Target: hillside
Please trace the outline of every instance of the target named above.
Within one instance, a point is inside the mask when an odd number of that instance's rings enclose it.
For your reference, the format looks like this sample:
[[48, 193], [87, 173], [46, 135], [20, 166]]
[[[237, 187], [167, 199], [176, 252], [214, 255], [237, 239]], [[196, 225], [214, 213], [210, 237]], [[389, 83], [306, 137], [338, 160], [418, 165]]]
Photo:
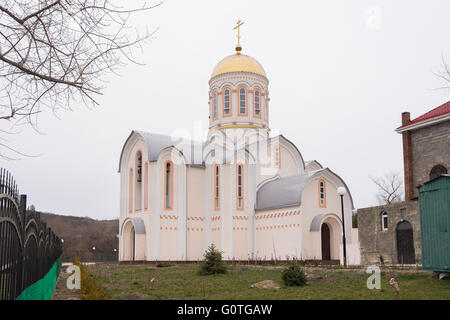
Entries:
[[[119, 230], [118, 225], [118, 220], [95, 220], [88, 217], [84, 217], [66, 216], [47, 213], [41, 213], [41, 220], [45, 222], [58, 236], [64, 240], [63, 245], [63, 261], [72, 261], [76, 255], [80, 257], [82, 261], [117, 261], [118, 243], [117, 235]], [[95, 247], [95, 251], [91, 248]]]

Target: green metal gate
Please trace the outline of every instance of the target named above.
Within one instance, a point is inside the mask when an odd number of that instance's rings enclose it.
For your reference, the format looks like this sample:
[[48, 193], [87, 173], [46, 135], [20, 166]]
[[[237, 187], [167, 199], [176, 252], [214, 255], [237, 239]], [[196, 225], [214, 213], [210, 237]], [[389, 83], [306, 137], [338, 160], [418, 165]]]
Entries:
[[437, 271], [450, 272], [450, 175], [441, 175], [441, 176], [422, 185], [419, 189], [420, 220], [421, 224], [422, 259], [423, 269]]

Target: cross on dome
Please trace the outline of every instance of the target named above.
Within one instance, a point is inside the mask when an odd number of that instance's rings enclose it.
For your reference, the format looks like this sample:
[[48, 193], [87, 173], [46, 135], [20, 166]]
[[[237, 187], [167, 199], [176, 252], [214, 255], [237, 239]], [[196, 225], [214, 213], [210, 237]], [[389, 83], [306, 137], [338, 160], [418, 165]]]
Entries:
[[235, 30], [237, 29], [237, 44], [236, 48], [237, 54], [240, 54], [240, 52], [242, 49], [241, 45], [240, 44], [240, 28], [244, 23], [243, 21], [239, 20], [237, 21], [237, 25], [232, 29]]

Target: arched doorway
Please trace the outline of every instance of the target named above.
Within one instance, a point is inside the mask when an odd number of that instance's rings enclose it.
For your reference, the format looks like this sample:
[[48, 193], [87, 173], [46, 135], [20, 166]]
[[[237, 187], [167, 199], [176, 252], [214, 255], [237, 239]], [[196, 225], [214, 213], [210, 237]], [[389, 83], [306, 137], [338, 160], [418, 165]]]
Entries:
[[146, 230], [144, 222], [141, 218], [137, 217], [133, 217], [131, 218], [127, 218], [122, 225], [121, 236], [121, 245], [119, 249], [119, 256], [121, 261], [142, 261], [146, 260], [147, 254], [146, 250], [147, 246]]
[[135, 245], [136, 239], [135, 241], [136, 236], [135, 229], [133, 223], [129, 220], [125, 225], [123, 229], [123, 260], [128, 261], [134, 261], [135, 259]]
[[411, 224], [407, 221], [403, 221], [398, 223], [396, 230], [397, 249], [398, 257], [398, 263], [403, 264], [415, 264], [415, 254], [413, 236], [413, 230]]
[[330, 229], [328, 225], [329, 224], [323, 223], [321, 227], [321, 236], [322, 256], [322, 260], [331, 260], [331, 244]]

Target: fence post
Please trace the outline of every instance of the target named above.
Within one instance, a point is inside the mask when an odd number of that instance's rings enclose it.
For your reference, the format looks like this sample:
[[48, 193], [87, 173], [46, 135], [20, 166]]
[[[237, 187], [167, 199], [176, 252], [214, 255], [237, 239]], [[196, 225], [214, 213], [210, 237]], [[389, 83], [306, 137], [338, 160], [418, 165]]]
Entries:
[[22, 244], [20, 262], [21, 266], [20, 267], [19, 277], [18, 282], [20, 287], [19, 288], [19, 292], [22, 292], [25, 288], [24, 278], [25, 270], [25, 252], [26, 230], [26, 210], [27, 196], [23, 193], [21, 196], [20, 194], [19, 210], [19, 214], [21, 218], [23, 224], [22, 233], [22, 240], [23, 238]]
[[20, 197], [19, 210], [21, 215], [25, 216], [26, 208], [27, 199], [27, 195], [24, 194], [20, 195]]

